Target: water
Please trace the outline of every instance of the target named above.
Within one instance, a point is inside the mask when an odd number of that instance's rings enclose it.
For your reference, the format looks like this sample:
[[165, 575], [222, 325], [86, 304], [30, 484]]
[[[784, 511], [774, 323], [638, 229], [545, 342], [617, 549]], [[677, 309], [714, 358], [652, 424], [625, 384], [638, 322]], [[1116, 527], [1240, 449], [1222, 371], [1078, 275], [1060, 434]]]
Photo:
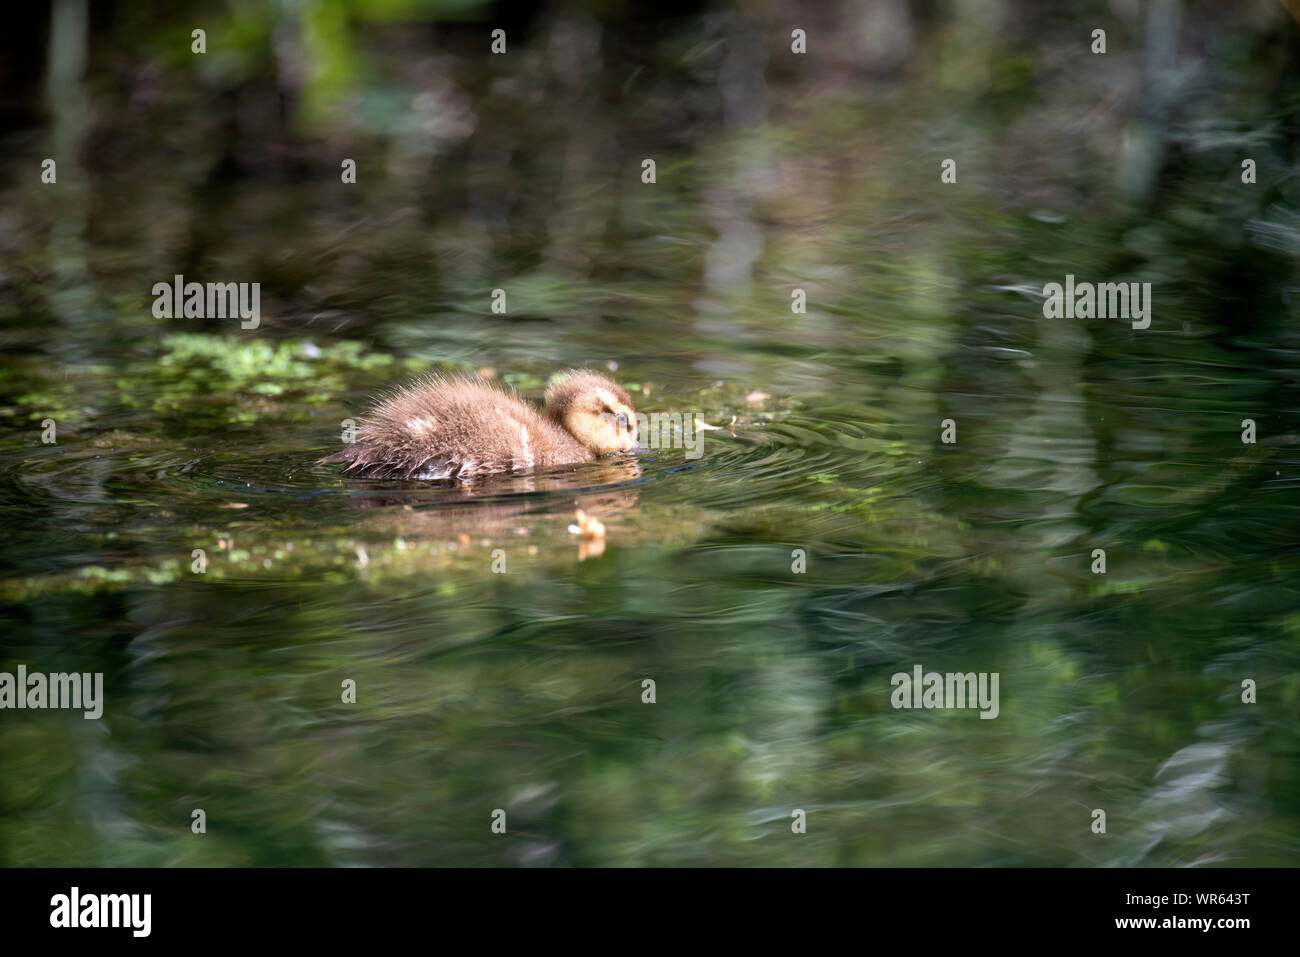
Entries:
[[[40, 128], [11, 133], [4, 163], [0, 465], [2, 670], [104, 672], [106, 712], [0, 711], [0, 863], [30, 865], [1272, 865], [1294, 863], [1300, 842], [1297, 790], [1297, 484], [1294, 182], [1236, 185], [1239, 147], [1206, 131], [1236, 123], [1262, 158], [1294, 164], [1278, 127], [1292, 73], [1231, 57], [1287, 25], [1235, 20], [1196, 76], [1232, 80], [1221, 102], [1187, 98], [1161, 135], [1171, 144], [1149, 194], [1113, 144], [1148, 131], [1129, 108], [1100, 112], [1082, 139], [1052, 138], [1052, 125], [1141, 66], [1141, 43], [1113, 52], [1114, 67], [1066, 80], [1050, 55], [1072, 47], [1068, 29], [1039, 21], [1050, 41], [970, 39], [971, 24], [910, 20], [909, 63], [932, 63], [974, 49], [959, 79], [902, 70], [880, 49], [882, 79], [845, 87], [830, 56], [797, 76], [766, 32], [698, 11], [648, 29], [545, 11], [495, 86], [481, 58], [454, 50], [431, 61], [383, 29], [350, 42], [393, 65], [352, 107], [346, 133], [281, 127], [263, 112], [265, 73], [234, 109], [183, 83], [187, 61], [151, 63], [90, 110], [107, 147], [86, 166], [61, 162], [58, 193], [30, 185], [49, 144]], [[550, 373], [581, 363], [609, 372], [645, 411], [693, 412], [714, 426], [697, 460], [671, 449], [465, 489], [349, 481], [316, 461], [375, 392], [425, 370], [486, 371], [537, 401]], [[199, 281], [262, 281], [263, 325], [152, 317], [148, 289], [178, 272]], [[1153, 324], [1043, 318], [1041, 288], [1065, 278], [1153, 282]], [[891, 708], [891, 676], [923, 670], [1000, 674], [1000, 713]], [[436, 124], [422, 139], [377, 104], [415, 92]], [[600, 554], [568, 530], [579, 505], [608, 527]], [[1235, 118], [1259, 80], [1274, 80], [1273, 115]], [[572, 74], [561, 52], [595, 39], [607, 57]], [[338, 183], [338, 150], [360, 159], [356, 187]], [[939, 183], [940, 159], [958, 153], [959, 184]], [[658, 183], [640, 183], [640, 157], [658, 155]], [[507, 290], [507, 314], [490, 312], [492, 289]], [[792, 289], [807, 290], [807, 313], [790, 312]], [[791, 834], [792, 810], [808, 813], [807, 834]], [[90, 132], [56, 110], [53, 128]], [[506, 811], [508, 834], [490, 832], [494, 810]], [[1220, 29], [1192, 18], [1186, 37]], [[586, 94], [621, 90], [621, 107]]]

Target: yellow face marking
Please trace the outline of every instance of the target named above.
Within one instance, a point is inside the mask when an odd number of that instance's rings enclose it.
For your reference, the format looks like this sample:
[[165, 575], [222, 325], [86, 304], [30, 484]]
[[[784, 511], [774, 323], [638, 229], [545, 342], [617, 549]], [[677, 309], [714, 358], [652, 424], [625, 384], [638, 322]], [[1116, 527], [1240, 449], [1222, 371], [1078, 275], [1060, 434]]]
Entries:
[[[583, 444], [597, 453], [610, 453], [630, 449], [635, 443], [635, 415], [628, 404], [622, 401], [606, 388], [594, 387], [565, 415], [565, 427]], [[619, 414], [625, 416], [625, 425], [620, 425], [616, 419]]]

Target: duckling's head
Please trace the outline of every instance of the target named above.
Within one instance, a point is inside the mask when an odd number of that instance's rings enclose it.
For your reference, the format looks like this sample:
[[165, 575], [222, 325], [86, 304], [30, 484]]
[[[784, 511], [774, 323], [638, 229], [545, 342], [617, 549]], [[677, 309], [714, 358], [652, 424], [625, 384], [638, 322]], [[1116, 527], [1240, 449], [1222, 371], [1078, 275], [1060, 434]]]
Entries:
[[575, 370], [565, 374], [548, 388], [546, 395], [546, 413], [585, 446], [598, 454], [606, 454], [636, 448], [636, 414], [629, 396], [621, 387], [601, 375], [583, 370]]

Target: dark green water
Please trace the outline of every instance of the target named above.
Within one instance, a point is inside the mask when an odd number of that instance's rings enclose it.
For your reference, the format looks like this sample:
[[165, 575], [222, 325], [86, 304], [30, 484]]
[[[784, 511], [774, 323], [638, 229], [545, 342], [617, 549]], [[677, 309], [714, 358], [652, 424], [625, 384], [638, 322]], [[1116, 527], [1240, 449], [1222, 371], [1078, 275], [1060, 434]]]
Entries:
[[[278, 120], [256, 42], [200, 80], [187, 56], [157, 52], [178, 28], [94, 24], [118, 41], [43, 124], [10, 132], [3, 169], [0, 670], [104, 672], [105, 713], [0, 710], [0, 863], [12, 865], [1284, 865], [1300, 853], [1300, 503], [1295, 24], [1186, 10], [1179, 62], [1194, 75], [1153, 123], [1144, 118], [1145, 22], [1120, 20], [1105, 61], [1091, 59], [1068, 4], [1051, 16], [1008, 2], [1003, 30], [953, 7], [912, 15], [902, 58], [868, 43], [869, 69], [843, 38], [805, 68], [785, 51], [786, 21], [702, 11], [648, 25], [540, 12], [509, 64], [484, 63], [477, 24], [422, 34], [371, 25], [351, 39], [370, 67], [335, 113]], [[644, 411], [695, 412], [712, 425], [699, 460], [672, 449], [474, 489], [348, 482], [315, 461], [375, 391], [422, 371], [489, 369], [536, 400], [552, 371], [578, 364], [610, 369]], [[180, 272], [193, 280], [262, 282], [262, 325], [152, 317], [150, 287]], [[1152, 323], [1043, 317], [1041, 290], [1065, 278], [1152, 283]], [[893, 709], [890, 678], [919, 664], [927, 671], [999, 673], [1000, 711]], [[607, 524], [604, 552], [584, 557], [569, 527], [576, 501]], [[40, 158], [61, 155], [58, 187], [38, 184]], [[338, 183], [338, 156], [358, 159], [358, 184]], [[814, 36], [845, 36], [846, 6]], [[940, 160], [958, 157], [958, 183], [940, 184]], [[639, 181], [643, 156], [658, 157], [658, 182]], [[1259, 162], [1259, 182], [1239, 182], [1245, 155]], [[492, 289], [507, 290], [508, 313], [491, 314]], [[807, 290], [807, 313], [791, 313], [792, 289]], [[807, 812], [807, 834], [790, 832], [794, 808]]]

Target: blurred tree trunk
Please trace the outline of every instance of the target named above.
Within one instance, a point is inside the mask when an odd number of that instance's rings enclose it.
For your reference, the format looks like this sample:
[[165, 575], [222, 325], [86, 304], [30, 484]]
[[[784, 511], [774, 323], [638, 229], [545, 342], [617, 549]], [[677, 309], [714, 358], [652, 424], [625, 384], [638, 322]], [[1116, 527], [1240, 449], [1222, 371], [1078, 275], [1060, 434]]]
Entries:
[[50, 46], [45, 96], [53, 120], [52, 157], [56, 164], [56, 183], [43, 186], [53, 206], [53, 219], [49, 242], [49, 254], [55, 282], [50, 295], [53, 313], [65, 322], [83, 319], [88, 315], [92, 296], [84, 236], [88, 217], [89, 199], [86, 176], [81, 155], [88, 127], [88, 106], [83, 80], [86, 67], [88, 43], [88, 17], [87, 0], [54, 0], [51, 12]]
[[1181, 21], [1181, 0], [1151, 0], [1147, 13], [1146, 45], [1144, 53], [1139, 105], [1136, 118], [1126, 133], [1122, 146], [1119, 172], [1125, 195], [1134, 203], [1145, 204], [1151, 195], [1164, 158], [1168, 125], [1168, 115], [1175, 102], [1178, 82], [1176, 72], [1178, 43]]

